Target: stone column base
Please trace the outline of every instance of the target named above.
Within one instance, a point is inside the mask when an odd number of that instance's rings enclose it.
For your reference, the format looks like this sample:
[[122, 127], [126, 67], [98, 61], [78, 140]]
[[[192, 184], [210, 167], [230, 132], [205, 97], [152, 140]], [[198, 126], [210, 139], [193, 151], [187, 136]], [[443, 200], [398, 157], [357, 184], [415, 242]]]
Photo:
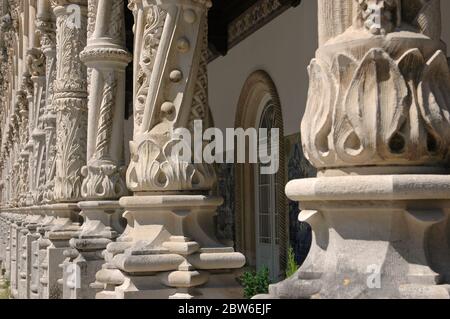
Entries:
[[225, 247], [216, 239], [213, 219], [217, 206], [221, 204], [221, 198], [198, 195], [155, 195], [153, 196], [138, 196], [121, 198], [120, 203], [125, 209], [124, 217], [128, 219], [128, 227], [118, 241], [108, 245], [107, 252], [113, 255], [107, 266], [97, 274], [97, 281], [104, 284], [104, 291], [97, 294], [97, 298], [137, 299], [144, 298], [164, 299], [175, 298], [240, 298], [244, 295], [231, 270], [243, 267], [246, 259], [242, 254], [235, 252], [232, 247]]
[[81, 210], [80, 215], [86, 220], [75, 237], [70, 240], [71, 250], [66, 251], [67, 258], [64, 264], [64, 274], [67, 279], [64, 289], [64, 299], [94, 299], [97, 291], [97, 289], [90, 287], [96, 280], [96, 274], [106, 262], [102, 254], [109, 243], [113, 242], [118, 235], [123, 232], [125, 222], [122, 222], [122, 216], [123, 210], [120, 206], [118, 201], [88, 201], [77, 204]]
[[450, 176], [440, 175], [376, 175], [372, 176], [352, 176], [324, 177], [292, 181], [286, 187], [287, 197], [300, 202], [301, 212], [299, 219], [310, 224], [313, 230], [313, 238], [311, 250], [305, 262], [297, 273], [289, 279], [271, 286], [269, 296], [257, 296], [257, 298], [322, 298], [336, 299], [345, 298], [450, 298]]
[[64, 252], [66, 249], [70, 248], [69, 241], [79, 228], [78, 219], [78, 214], [79, 210], [77, 204], [69, 204], [56, 204], [50, 205], [49, 209], [51, 210], [56, 218], [50, 230], [45, 234], [45, 238], [49, 240], [51, 244], [47, 249], [46, 260], [42, 266], [44, 274], [42, 282], [44, 285], [44, 299], [62, 299], [63, 281], [63, 274], [62, 265], [65, 259]]
[[[219, 274], [207, 274], [208, 282], [198, 287], [180, 289], [169, 287], [168, 280], [172, 273], [167, 272], [159, 274], [142, 276], [125, 275], [124, 282], [121, 286], [116, 287], [115, 292], [107, 291], [103, 291], [97, 294], [96, 299], [241, 299], [243, 296], [243, 290], [236, 280], [235, 274], [231, 272]], [[198, 272], [197, 276], [201, 276], [206, 273]]]

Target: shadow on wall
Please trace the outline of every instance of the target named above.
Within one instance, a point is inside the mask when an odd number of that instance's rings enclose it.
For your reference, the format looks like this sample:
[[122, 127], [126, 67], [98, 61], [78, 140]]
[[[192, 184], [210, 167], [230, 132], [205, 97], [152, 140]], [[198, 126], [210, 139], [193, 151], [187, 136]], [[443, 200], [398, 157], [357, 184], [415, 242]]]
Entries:
[[[298, 218], [299, 214], [299, 202], [289, 201], [288, 209], [289, 211], [289, 232], [290, 244], [294, 251], [296, 261], [298, 265], [302, 265], [310, 249], [312, 239], [310, 226], [307, 223], [299, 222]], [[308, 161], [305, 157], [302, 149], [300, 133], [286, 137], [286, 148], [288, 156], [287, 168], [288, 176], [288, 181], [296, 179], [316, 177], [317, 171]]]

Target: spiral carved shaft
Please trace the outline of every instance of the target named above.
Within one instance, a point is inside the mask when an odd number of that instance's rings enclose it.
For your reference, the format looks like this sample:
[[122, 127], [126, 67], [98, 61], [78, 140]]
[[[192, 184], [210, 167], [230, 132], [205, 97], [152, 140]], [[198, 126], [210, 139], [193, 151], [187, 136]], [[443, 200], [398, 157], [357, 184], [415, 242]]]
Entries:
[[82, 194], [85, 199], [99, 199], [108, 200], [117, 199], [127, 194], [127, 189], [125, 184], [123, 144], [119, 142], [123, 136], [123, 123], [125, 99], [125, 69], [131, 58], [125, 47], [124, 5], [122, 0], [90, 0], [89, 5], [89, 37], [87, 46], [81, 54], [81, 59], [89, 68], [89, 77], [90, 81], [88, 134], [87, 141], [87, 164], [83, 169], [84, 180], [82, 187]]

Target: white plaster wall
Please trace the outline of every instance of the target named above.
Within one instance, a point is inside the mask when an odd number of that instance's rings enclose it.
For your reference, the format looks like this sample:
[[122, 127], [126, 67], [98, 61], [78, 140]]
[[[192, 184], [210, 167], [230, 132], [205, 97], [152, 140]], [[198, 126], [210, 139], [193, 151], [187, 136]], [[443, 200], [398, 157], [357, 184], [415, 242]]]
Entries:
[[[277, 88], [282, 105], [285, 130], [285, 135], [290, 135], [299, 132], [301, 119], [303, 115], [307, 97], [308, 83], [307, 68], [312, 58], [318, 45], [317, 38], [317, 0], [303, 0], [299, 6], [288, 10], [284, 13], [230, 50], [228, 54], [213, 61], [209, 65], [209, 83], [210, 103], [216, 127], [223, 129], [234, 127], [237, 105], [241, 90], [248, 76], [254, 71], [261, 69], [266, 71], [272, 78]], [[450, 45], [450, 0], [441, 0], [443, 17], [443, 40]]]

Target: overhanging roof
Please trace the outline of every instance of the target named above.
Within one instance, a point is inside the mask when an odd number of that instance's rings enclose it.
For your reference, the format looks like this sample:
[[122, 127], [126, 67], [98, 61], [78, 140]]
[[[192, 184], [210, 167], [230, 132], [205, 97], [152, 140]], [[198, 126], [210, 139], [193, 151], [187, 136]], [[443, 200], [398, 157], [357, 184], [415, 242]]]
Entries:
[[229, 49], [266, 24], [280, 14], [289, 8], [300, 4], [301, 0], [213, 0], [213, 6], [210, 10], [209, 15], [209, 36], [210, 50], [215, 56], [220, 55], [225, 55]]

